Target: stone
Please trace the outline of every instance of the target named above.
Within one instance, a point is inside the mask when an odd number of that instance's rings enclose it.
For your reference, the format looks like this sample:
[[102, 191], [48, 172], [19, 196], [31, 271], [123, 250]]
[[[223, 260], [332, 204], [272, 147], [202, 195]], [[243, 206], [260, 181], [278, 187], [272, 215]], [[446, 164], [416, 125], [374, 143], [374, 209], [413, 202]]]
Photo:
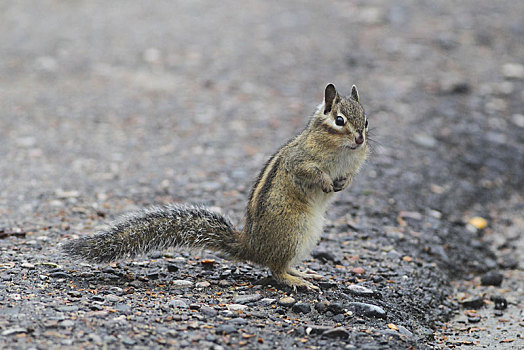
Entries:
[[193, 283], [191, 281], [185, 280], [173, 280], [171, 285], [172, 287], [177, 289], [193, 287]]
[[519, 127], [524, 128], [524, 115], [522, 114], [513, 114], [511, 117], [511, 122], [515, 125]]
[[198, 282], [194, 285], [198, 288], [207, 288], [211, 286], [211, 283], [207, 281], [200, 281], [202, 282]]
[[260, 300], [264, 297], [260, 294], [250, 294], [248, 295], [241, 295], [235, 296], [232, 300], [233, 303], [236, 304], [247, 304], [255, 302]]
[[515, 63], [507, 63], [502, 66], [502, 72], [505, 78], [510, 79], [524, 79], [524, 65]]
[[292, 311], [296, 313], [298, 313], [307, 314], [311, 312], [311, 307], [309, 304], [305, 303], [301, 303], [299, 302], [292, 306]]
[[70, 320], [65, 320], [60, 322], [59, 321], [58, 326], [64, 328], [73, 327], [75, 325], [74, 321]]
[[247, 305], [237, 304], [229, 304], [228, 307], [229, 310], [234, 311], [244, 311], [248, 309], [248, 307]]
[[324, 333], [326, 331], [331, 329], [331, 327], [330, 326], [312, 325], [307, 325], [305, 329], [305, 330], [306, 335], [320, 335]]
[[460, 302], [463, 307], [469, 309], [478, 309], [483, 307], [484, 305], [484, 299], [481, 297], [474, 297], [476, 298], [472, 298], [466, 299]]
[[121, 336], [120, 338], [123, 344], [130, 346], [136, 344], [136, 341], [133, 339], [129, 337], [125, 336]]
[[213, 308], [206, 306], [202, 306], [200, 310], [201, 313], [207, 316], [215, 317], [218, 313], [218, 311]]
[[131, 312], [131, 307], [129, 305], [122, 303], [118, 304], [117, 303], [114, 307], [115, 309], [120, 311], [124, 313], [128, 313]]
[[81, 292], [72, 290], [73, 291], [68, 291], [67, 294], [72, 297], [77, 298], [78, 298], [82, 297], [82, 293]]
[[223, 324], [216, 328], [216, 334], [226, 335], [227, 334], [236, 333], [237, 331], [237, 327], [233, 325], [229, 324]]
[[319, 260], [323, 262], [331, 261], [338, 264], [341, 261], [333, 253], [326, 250], [318, 249], [314, 251], [311, 254], [312, 257]]
[[334, 315], [339, 314], [344, 312], [344, 308], [342, 304], [338, 303], [330, 303], [327, 307], [327, 311], [329, 311], [333, 313]]
[[502, 296], [498, 295], [495, 295], [493, 296], [489, 299], [495, 303], [494, 308], [497, 310], [504, 310], [507, 308], [508, 304], [507, 300]]
[[151, 280], [155, 280], [159, 278], [159, 272], [157, 271], [152, 271], [147, 274], [147, 278]]
[[346, 289], [346, 291], [352, 294], [362, 296], [371, 296], [375, 294], [376, 293], [372, 290], [368, 288], [361, 285], [357, 285], [351, 284], [353, 285], [349, 285]]
[[290, 297], [282, 297], [278, 302], [279, 305], [287, 307], [290, 307], [296, 303], [296, 301], [294, 298]]
[[270, 298], [264, 298], [260, 300], [259, 300], [257, 304], [257, 305], [262, 306], [268, 306], [274, 304], [276, 301], [276, 299]]
[[417, 145], [430, 149], [432, 149], [436, 147], [438, 143], [436, 139], [429, 135], [423, 133], [419, 133], [414, 135], [413, 140]]
[[10, 328], [3, 331], [2, 331], [1, 335], [4, 336], [8, 336], [14, 334], [24, 333], [28, 333], [28, 330], [25, 328], [20, 327], [16, 327], [14, 328]]
[[189, 308], [188, 307], [187, 303], [182, 300], [178, 299], [172, 299], [167, 305], [171, 307], [184, 309]]
[[175, 264], [168, 264], [167, 267], [168, 272], [177, 272], [179, 269], [179, 267]]
[[326, 331], [321, 335], [324, 337], [339, 339], [348, 339], [350, 334], [345, 328], [341, 327], [337, 327]]
[[52, 272], [54, 273], [50, 273], [49, 276], [53, 278], [68, 278], [69, 276], [70, 275], [64, 272]]
[[468, 322], [471, 323], [477, 323], [481, 321], [481, 317], [476, 315], [474, 316], [468, 316]]
[[344, 321], [345, 317], [346, 316], [342, 313], [340, 313], [333, 316], [332, 320], [337, 323], [342, 323]]
[[386, 311], [382, 308], [376, 305], [372, 304], [357, 302], [351, 302], [350, 304], [354, 309], [356, 313], [364, 316], [373, 317], [385, 318], [386, 316]]
[[26, 268], [32, 270], [36, 269], [35, 268], [35, 265], [27, 262], [26, 263], [22, 263], [21, 266], [21, 267]]
[[109, 294], [105, 296], [105, 300], [111, 302], [119, 302], [122, 298], [116, 295], [112, 294]]
[[408, 330], [408, 329], [401, 325], [397, 325], [399, 333], [406, 336], [410, 337], [413, 336], [412, 332]]
[[329, 304], [329, 302], [323, 301], [322, 301], [315, 304], [315, 308], [319, 313], [323, 313], [327, 311]]
[[361, 267], [356, 267], [351, 270], [352, 272], [352, 273], [356, 274], [361, 275], [365, 273], [365, 269]]
[[481, 278], [481, 284], [485, 286], [491, 285], [494, 286], [500, 286], [503, 280], [503, 276], [500, 272], [496, 271], [492, 271], [485, 273]]

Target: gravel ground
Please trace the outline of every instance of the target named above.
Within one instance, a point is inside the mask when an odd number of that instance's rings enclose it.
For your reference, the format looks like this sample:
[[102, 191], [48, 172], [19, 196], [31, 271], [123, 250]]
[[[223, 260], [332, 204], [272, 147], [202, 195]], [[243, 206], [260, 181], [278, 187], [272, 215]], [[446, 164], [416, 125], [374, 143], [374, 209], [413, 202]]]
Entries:
[[[524, 347], [523, 333], [524, 261], [524, 59], [524, 2], [514, 1], [411, 2], [343, 1], [220, 2], [58, 1], [12, 1], [0, 3], [0, 178], [0, 347], [12, 349], [85, 348], [308, 348], [385, 349], [462, 347], [506, 349]], [[59, 242], [89, 234], [121, 213], [152, 204], [175, 202], [203, 203], [227, 214], [240, 224], [250, 187], [265, 159], [304, 126], [329, 81], [348, 94], [352, 83], [357, 85], [374, 134], [374, 154], [350, 189], [340, 194], [329, 211], [322, 241], [304, 267], [316, 270], [327, 278], [318, 284], [323, 293], [290, 290], [273, 282], [264, 268], [228, 261], [207, 252], [163, 252], [102, 266], [73, 263], [59, 253]]]

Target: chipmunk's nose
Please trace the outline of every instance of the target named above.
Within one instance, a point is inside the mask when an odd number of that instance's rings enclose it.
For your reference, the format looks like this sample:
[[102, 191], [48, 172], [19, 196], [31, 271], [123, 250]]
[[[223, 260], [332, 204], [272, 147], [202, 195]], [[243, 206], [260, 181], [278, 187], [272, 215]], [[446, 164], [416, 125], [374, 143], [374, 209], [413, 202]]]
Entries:
[[361, 144], [365, 141], [364, 140], [362, 133], [359, 133], [358, 137], [355, 138], [355, 142], [360, 145]]

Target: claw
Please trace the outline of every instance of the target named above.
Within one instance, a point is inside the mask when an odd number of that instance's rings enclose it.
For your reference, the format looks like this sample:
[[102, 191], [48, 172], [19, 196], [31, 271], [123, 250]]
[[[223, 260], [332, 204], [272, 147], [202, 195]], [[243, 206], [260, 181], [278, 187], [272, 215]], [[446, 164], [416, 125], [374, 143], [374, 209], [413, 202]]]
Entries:
[[287, 271], [289, 272], [273, 273], [274, 277], [280, 282], [292, 288], [294, 292], [297, 292], [297, 287], [304, 287], [309, 290], [320, 291], [320, 288], [308, 281], [307, 281], [300, 276], [290, 273], [293, 271]]

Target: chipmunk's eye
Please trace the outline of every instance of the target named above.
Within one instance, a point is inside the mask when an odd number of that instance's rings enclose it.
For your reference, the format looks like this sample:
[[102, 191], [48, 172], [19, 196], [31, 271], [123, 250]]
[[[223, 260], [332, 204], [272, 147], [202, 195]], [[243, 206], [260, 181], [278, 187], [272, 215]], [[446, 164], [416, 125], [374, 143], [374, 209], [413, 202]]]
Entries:
[[367, 130], [368, 126], [368, 122], [366, 119], [365, 123], [365, 127]]
[[336, 125], [339, 126], [343, 126], [345, 125], [345, 121], [343, 117], [339, 116], [337, 116], [335, 120]]

